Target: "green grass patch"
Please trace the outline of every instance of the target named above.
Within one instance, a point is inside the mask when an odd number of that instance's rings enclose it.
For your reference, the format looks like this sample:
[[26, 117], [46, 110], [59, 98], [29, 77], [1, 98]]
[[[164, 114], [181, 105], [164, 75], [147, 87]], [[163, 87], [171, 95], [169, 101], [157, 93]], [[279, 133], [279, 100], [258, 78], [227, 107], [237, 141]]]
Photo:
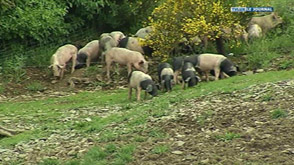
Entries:
[[137, 142], [144, 142], [148, 139], [146, 137], [138, 135], [137, 134], [134, 138], [134, 141]]
[[168, 137], [168, 134], [164, 132], [164, 131], [159, 128], [151, 128], [148, 134], [150, 137], [161, 139]]
[[287, 111], [286, 111], [282, 109], [276, 109], [271, 112], [271, 117], [274, 119], [283, 118], [288, 116], [288, 115]]
[[117, 152], [115, 157], [116, 157], [113, 163], [114, 164], [126, 164], [131, 161], [132, 161], [133, 158], [132, 157], [133, 152], [134, 152], [136, 147], [134, 146], [136, 145], [130, 144], [125, 146], [124, 146]]
[[38, 164], [40, 165], [60, 165], [62, 164], [58, 161], [60, 160], [49, 158], [48, 159], [44, 159], [41, 163]]
[[99, 138], [99, 142], [110, 142], [115, 140], [118, 136], [116, 133], [110, 130], [106, 130], [105, 132], [104, 130]]
[[26, 88], [28, 90], [34, 92], [40, 91], [44, 91], [45, 89], [45, 87], [39, 82], [33, 82], [29, 84], [28, 84]]
[[[1, 83], [0, 85], [0, 94], [4, 94], [5, 90], [5, 88]], [[0, 69], [1, 69], [1, 68], [0, 67]]]
[[202, 113], [200, 114], [202, 115], [197, 116], [196, 119], [197, 123], [201, 124], [199, 125], [204, 125], [207, 119], [212, 116], [214, 115], [214, 111], [210, 110], [206, 111]]
[[274, 100], [274, 95], [270, 93], [268, 93], [264, 95], [261, 97], [262, 102], [263, 101], [269, 101]]
[[220, 141], [230, 141], [234, 139], [242, 137], [239, 135], [241, 134], [231, 132], [227, 132], [227, 133], [219, 135], [216, 135], [215, 138]]
[[156, 154], [162, 154], [168, 152], [170, 149], [171, 148], [167, 145], [158, 145], [154, 147], [151, 151], [151, 153]]

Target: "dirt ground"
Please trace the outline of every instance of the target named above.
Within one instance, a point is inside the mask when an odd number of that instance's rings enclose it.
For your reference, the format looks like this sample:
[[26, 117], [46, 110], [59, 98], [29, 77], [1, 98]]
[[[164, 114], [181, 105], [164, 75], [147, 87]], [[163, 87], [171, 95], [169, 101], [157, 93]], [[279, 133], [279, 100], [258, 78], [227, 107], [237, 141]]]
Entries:
[[[181, 165], [188, 164], [249, 164], [293, 164], [294, 160], [294, 112], [294, 91], [293, 82], [281, 82], [277, 84], [265, 84], [261, 86], [253, 86], [247, 89], [230, 93], [223, 93], [215, 94], [187, 101], [176, 108], [171, 116], [164, 120], [151, 124], [150, 127], [157, 127], [161, 128], [168, 133], [169, 137], [161, 141], [154, 143], [144, 143], [136, 149], [140, 151], [135, 154], [135, 160], [132, 164], [158, 164], [156, 165], [175, 164]], [[165, 145], [170, 146], [169, 151], [159, 154], [152, 154], [152, 148], [159, 145]], [[271, 114], [278, 109], [282, 110], [287, 113], [287, 117], [274, 119]], [[236, 139], [224, 136], [227, 132], [236, 135]]]

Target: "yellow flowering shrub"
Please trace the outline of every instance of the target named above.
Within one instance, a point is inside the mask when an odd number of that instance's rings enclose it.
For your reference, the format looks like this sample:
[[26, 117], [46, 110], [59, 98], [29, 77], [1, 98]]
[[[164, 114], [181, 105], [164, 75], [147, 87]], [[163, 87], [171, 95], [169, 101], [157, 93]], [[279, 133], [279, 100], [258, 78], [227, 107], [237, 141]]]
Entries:
[[[161, 5], [154, 9], [153, 13], [149, 18], [149, 25], [153, 27], [154, 30], [144, 43], [150, 46], [155, 50], [153, 56], [162, 57], [163, 61], [167, 59], [170, 53], [183, 37], [190, 39], [197, 36], [206, 36], [208, 39], [213, 40], [222, 36], [223, 37], [230, 38], [237, 35], [240, 35], [243, 29], [244, 21], [251, 13], [235, 13], [231, 12], [230, 7], [237, 6], [244, 7], [256, 0], [245, 0], [241, 1], [235, 0], [228, 0], [224, 1], [218, 0], [164, 0]], [[230, 33], [224, 34], [224, 29], [230, 29]]]

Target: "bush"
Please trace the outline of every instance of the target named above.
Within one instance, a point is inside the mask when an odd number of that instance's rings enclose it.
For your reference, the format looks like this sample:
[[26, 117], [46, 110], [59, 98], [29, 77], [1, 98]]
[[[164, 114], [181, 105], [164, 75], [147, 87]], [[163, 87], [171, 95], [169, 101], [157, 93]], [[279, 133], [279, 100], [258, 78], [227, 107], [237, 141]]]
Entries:
[[32, 82], [31, 84], [27, 85], [26, 89], [28, 89], [30, 91], [35, 92], [40, 91], [44, 91], [45, 89], [45, 87], [39, 82]]
[[2, 63], [2, 69], [3, 67], [2, 74], [4, 79], [2, 79], [6, 81], [10, 81], [21, 82], [22, 81], [26, 74], [26, 70], [24, 69], [25, 63], [26, 58], [22, 55], [20, 54], [18, 54], [11, 57], [7, 58], [7, 60], [4, 60], [6, 61]]

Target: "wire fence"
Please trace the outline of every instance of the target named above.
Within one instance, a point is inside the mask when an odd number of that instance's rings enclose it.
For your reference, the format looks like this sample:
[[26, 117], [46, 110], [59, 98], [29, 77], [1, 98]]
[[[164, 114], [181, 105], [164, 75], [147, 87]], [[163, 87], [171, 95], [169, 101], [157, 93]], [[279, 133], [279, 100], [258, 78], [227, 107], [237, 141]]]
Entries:
[[95, 39], [99, 39], [101, 32], [99, 32], [94, 29], [84, 28], [71, 34], [66, 35], [56, 38], [52, 41], [44, 43], [41, 43], [34, 40], [28, 41], [19, 41], [7, 43], [1, 43], [0, 56], [0, 67], [5, 66], [7, 61], [12, 60], [12, 61], [17, 59], [23, 62], [22, 68], [35, 68], [48, 67], [49, 62], [52, 55], [60, 46], [67, 44], [72, 44], [78, 46], [83, 46], [90, 41]]

